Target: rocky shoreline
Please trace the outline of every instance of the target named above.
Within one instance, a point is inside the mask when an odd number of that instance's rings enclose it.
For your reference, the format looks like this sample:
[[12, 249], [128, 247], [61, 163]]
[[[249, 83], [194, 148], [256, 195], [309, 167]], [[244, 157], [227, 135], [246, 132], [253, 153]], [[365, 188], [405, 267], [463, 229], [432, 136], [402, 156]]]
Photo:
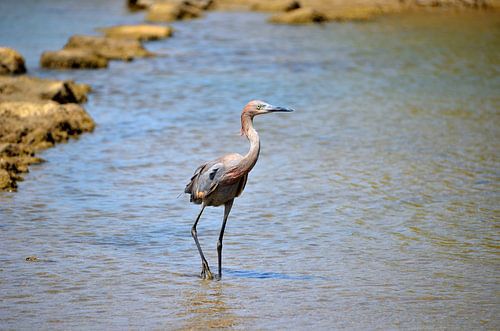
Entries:
[[80, 104], [86, 101], [90, 86], [83, 84], [78, 84], [72, 81], [62, 81], [43, 79], [25, 76], [0, 76], [0, 190], [14, 191], [17, 187], [17, 181], [22, 180], [22, 174], [28, 172], [28, 165], [39, 163], [43, 161], [34, 154], [39, 151], [94, 129], [95, 123], [89, 115]]
[[[445, 9], [454, 11], [459, 10], [486, 10], [497, 11], [500, 7], [500, 0], [157, 0], [128, 0], [127, 5], [131, 11], [145, 11], [144, 20], [155, 24], [123, 25], [111, 27], [96, 28], [102, 36], [73, 35], [60, 50], [42, 52], [40, 60], [41, 67], [52, 69], [95, 69], [106, 68], [110, 60], [131, 61], [136, 58], [156, 56], [143, 47], [143, 42], [168, 38], [173, 35], [173, 29], [162, 23], [203, 17], [205, 10], [244, 10], [269, 12], [268, 22], [272, 24], [311, 24], [332, 21], [369, 21], [380, 15], [425, 10]], [[0, 47], [0, 190], [12, 191], [17, 188], [16, 182], [22, 179], [22, 174], [28, 172], [28, 165], [44, 161], [35, 155], [39, 151], [94, 129], [95, 123], [82, 106], [91, 90], [90, 86], [69, 81], [43, 79], [27, 76], [23, 57], [13, 49]]]
[[[81, 105], [87, 101], [87, 95], [92, 91], [89, 85], [76, 83], [70, 80], [63, 81], [37, 78], [26, 75], [25, 62], [21, 54], [10, 48], [0, 48], [0, 190], [15, 191], [23, 173], [27, 173], [29, 165], [44, 161], [35, 155], [39, 151], [76, 137], [83, 133], [92, 131], [95, 127], [94, 121]], [[63, 49], [56, 51], [46, 51], [41, 55], [40, 64], [43, 68], [56, 69], [92, 69], [105, 68], [110, 60], [130, 61], [138, 57], [150, 57], [155, 55], [143, 48], [142, 41], [157, 40], [172, 37], [173, 29], [165, 26], [140, 25], [130, 26], [124, 25], [97, 29], [105, 36], [85, 36], [77, 35], [70, 37]]]
[[153, 22], [168, 22], [202, 17], [205, 10], [218, 10], [257, 11], [271, 13], [268, 22], [276, 24], [301, 24], [318, 23], [332, 21], [368, 21], [385, 14], [393, 14], [414, 11], [444, 9], [455, 10], [500, 10], [500, 0], [161, 0], [157, 1], [145, 0], [134, 0], [128, 2], [130, 8], [137, 10], [146, 10], [146, 20]]

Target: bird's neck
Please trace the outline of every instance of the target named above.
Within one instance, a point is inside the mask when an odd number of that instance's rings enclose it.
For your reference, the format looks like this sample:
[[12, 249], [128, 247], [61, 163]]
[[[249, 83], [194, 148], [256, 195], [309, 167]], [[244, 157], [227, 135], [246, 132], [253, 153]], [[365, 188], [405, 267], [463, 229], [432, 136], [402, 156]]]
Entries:
[[218, 184], [234, 184], [240, 180], [244, 176], [248, 174], [252, 169], [257, 161], [259, 155], [260, 149], [260, 142], [258, 134], [253, 127], [253, 118], [247, 114], [243, 113], [241, 119], [242, 129], [241, 127], [242, 134], [246, 136], [250, 143], [250, 148], [248, 152], [238, 164], [227, 171], [220, 180]]
[[240, 163], [239, 167], [244, 173], [248, 173], [254, 166], [259, 156], [260, 150], [260, 141], [259, 136], [257, 132], [253, 126], [253, 119], [250, 115], [243, 113], [241, 119], [242, 129], [242, 133], [246, 136], [250, 143], [250, 148], [248, 152], [244, 157]]

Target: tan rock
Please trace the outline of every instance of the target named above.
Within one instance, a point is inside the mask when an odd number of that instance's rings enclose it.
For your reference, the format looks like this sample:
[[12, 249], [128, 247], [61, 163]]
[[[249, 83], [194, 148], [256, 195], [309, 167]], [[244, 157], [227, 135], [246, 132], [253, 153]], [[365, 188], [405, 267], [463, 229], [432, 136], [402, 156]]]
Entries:
[[368, 21], [374, 19], [378, 15], [384, 13], [379, 9], [374, 7], [360, 6], [358, 7], [342, 7], [335, 10], [328, 11], [326, 14], [328, 20], [337, 21]]
[[287, 12], [276, 14], [269, 18], [269, 22], [273, 23], [284, 24], [297, 24], [318, 23], [326, 21], [328, 19], [324, 15], [315, 10], [311, 8], [301, 8]]
[[149, 4], [139, 0], [127, 0], [127, 5], [129, 9], [129, 10], [134, 11], [142, 10], [147, 8], [149, 5]]
[[250, 10], [253, 3], [252, 1], [244, 0], [216, 0], [212, 6], [212, 8], [213, 8], [217, 10], [235, 10], [239, 11], [244, 10]]
[[47, 51], [41, 54], [40, 65], [45, 68], [58, 69], [93, 69], [104, 68], [108, 66], [108, 60], [104, 57], [94, 53], [93, 51], [84, 49], [73, 49], [64, 49], [56, 51]]
[[26, 72], [25, 63], [24, 59], [20, 53], [15, 50], [11, 48], [4, 47], [0, 47], [0, 75], [22, 74]]
[[40, 260], [35, 256], [29, 256], [25, 258], [25, 261], [30, 262], [39, 262]]
[[252, 10], [259, 11], [277, 12], [290, 11], [301, 7], [299, 2], [295, 0], [253, 0], [250, 7]]
[[195, 7], [201, 10], [209, 10], [214, 8], [216, 2], [213, 0], [184, 0], [183, 3], [187, 5]]
[[37, 78], [22, 75], [24, 76], [0, 76], [0, 102], [9, 101], [39, 101], [50, 100], [62, 103], [81, 103], [87, 101], [87, 95], [91, 89], [89, 85], [76, 83], [68, 80], [64, 81]]
[[4, 190], [6, 189], [13, 188], [13, 181], [10, 176], [8, 171], [4, 169], [0, 168], [0, 190]]
[[178, 20], [190, 19], [197, 18], [202, 16], [202, 11], [194, 6], [187, 5], [181, 2], [168, 2], [164, 3], [162, 2], [160, 3], [156, 3], [149, 7], [146, 17], [146, 20], [152, 22], [170, 22]]
[[101, 32], [107, 37], [116, 38], [130, 39], [141, 40], [155, 40], [164, 39], [169, 37], [173, 35], [173, 30], [170, 26], [165, 26], [149, 25], [144, 24], [140, 25], [124, 25], [97, 29]]
[[476, 8], [482, 8], [487, 9], [490, 5], [490, 0], [413, 0], [413, 3], [418, 6], [427, 7], [455, 7]]
[[95, 128], [94, 122], [82, 107], [76, 104], [61, 104], [51, 101], [30, 102], [26, 101], [14, 101], [10, 102], [0, 102], [0, 190], [16, 190], [16, 181], [23, 179], [20, 174], [28, 171], [28, 165], [43, 161], [33, 155], [35, 151], [50, 147], [59, 142], [63, 142], [84, 132], [91, 131]]
[[140, 41], [127, 39], [111, 38], [96, 36], [75, 35], [71, 37], [63, 49], [81, 49], [86, 50], [105, 58], [110, 59], [122, 60], [129, 61], [137, 57], [144, 57], [153, 56], [153, 54], [145, 49]]

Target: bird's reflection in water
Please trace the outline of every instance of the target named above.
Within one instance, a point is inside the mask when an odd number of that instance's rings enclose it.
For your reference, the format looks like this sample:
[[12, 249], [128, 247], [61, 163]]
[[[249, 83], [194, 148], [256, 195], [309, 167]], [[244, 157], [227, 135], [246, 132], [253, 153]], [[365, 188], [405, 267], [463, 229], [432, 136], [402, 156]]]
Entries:
[[185, 320], [185, 324], [178, 330], [196, 330], [214, 328], [214, 329], [229, 328], [237, 327], [239, 318], [232, 313], [234, 307], [228, 306], [226, 302], [228, 298], [224, 293], [224, 283], [220, 282], [202, 282], [199, 288], [184, 292], [185, 301], [183, 303], [184, 311], [177, 314], [178, 317]]

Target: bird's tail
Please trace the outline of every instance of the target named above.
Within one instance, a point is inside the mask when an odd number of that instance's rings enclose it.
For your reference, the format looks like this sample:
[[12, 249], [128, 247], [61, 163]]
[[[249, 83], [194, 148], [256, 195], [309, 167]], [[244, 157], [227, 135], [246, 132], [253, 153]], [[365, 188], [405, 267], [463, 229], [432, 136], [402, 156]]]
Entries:
[[195, 181], [191, 180], [190, 183], [187, 184], [184, 190], [184, 194], [185, 193], [191, 194], [192, 192], [193, 182]]

